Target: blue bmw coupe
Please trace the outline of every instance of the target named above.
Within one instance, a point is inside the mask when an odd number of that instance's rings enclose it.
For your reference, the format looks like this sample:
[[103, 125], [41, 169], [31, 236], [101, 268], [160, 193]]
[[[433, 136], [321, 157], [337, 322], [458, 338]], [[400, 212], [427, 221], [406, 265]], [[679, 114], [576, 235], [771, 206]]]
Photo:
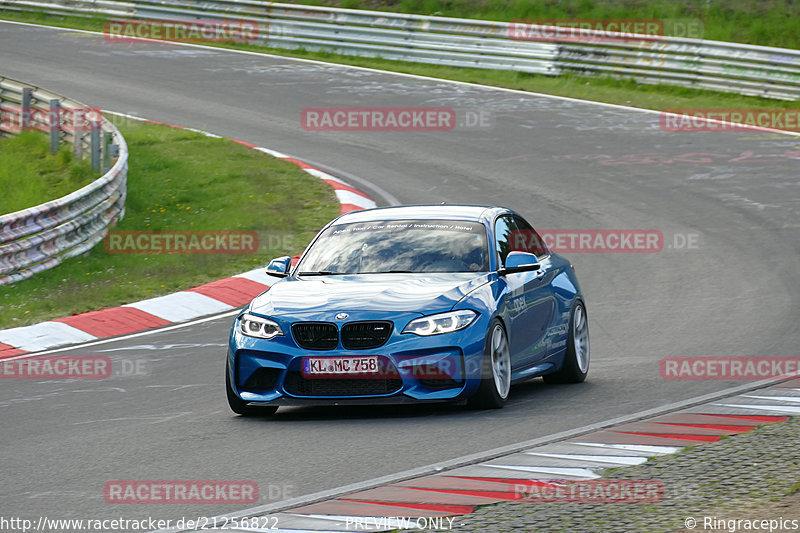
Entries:
[[589, 365], [589, 338], [586, 308], [571, 262], [549, 250], [529, 223], [512, 210], [496, 207], [458, 205], [427, 205], [380, 208], [343, 214], [321, 230], [293, 268], [289, 257], [274, 259], [266, 271], [279, 280], [255, 299], [236, 317], [230, 335], [226, 369], [227, 396], [231, 409], [238, 414], [272, 414], [281, 406], [463, 401], [475, 408], [502, 408], [514, 383], [540, 376], [553, 383], [580, 382], [586, 378]]

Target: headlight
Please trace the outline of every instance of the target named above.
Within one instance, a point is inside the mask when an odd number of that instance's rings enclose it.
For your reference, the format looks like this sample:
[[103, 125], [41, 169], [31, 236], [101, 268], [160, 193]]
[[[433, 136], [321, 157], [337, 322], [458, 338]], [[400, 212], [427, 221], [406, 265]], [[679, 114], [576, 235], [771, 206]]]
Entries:
[[413, 320], [403, 329], [402, 333], [411, 333], [422, 336], [428, 336], [452, 332], [460, 330], [468, 326], [477, 316], [476, 312], [469, 310], [458, 310], [419, 318]]
[[274, 321], [247, 313], [240, 318], [240, 331], [245, 335], [258, 338], [267, 339], [271, 339], [277, 336], [282, 336], [283, 332], [279, 325]]

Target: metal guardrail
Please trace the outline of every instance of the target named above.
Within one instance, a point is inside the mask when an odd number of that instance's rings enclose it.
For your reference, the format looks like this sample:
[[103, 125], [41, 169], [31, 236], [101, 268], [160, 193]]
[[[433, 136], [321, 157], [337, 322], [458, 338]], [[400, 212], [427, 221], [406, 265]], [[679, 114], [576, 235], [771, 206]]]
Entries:
[[[100, 178], [80, 189], [61, 198], [20, 211], [0, 216], [0, 286], [25, 279], [59, 264], [66, 259], [86, 252], [103, 239], [111, 225], [123, 218], [126, 193], [128, 154], [126, 142], [116, 127], [98, 115], [101, 120], [93, 126], [86, 127], [84, 112], [89, 108], [77, 102], [36, 87], [8, 78], [0, 77], [0, 133], [12, 134], [22, 129], [36, 129], [50, 131], [53, 141], [64, 140], [72, 144], [78, 156], [86, 151], [92, 154], [93, 166], [98, 166], [103, 160], [109, 167]], [[30, 117], [37, 115], [54, 117], [47, 125]], [[112, 152], [116, 152], [117, 160], [110, 167]]]
[[[283, 49], [327, 50], [335, 53], [465, 67], [497, 69], [552, 75], [571, 73], [584, 76], [608, 76], [633, 79], [641, 83], [660, 83], [788, 100], [800, 100], [800, 51], [759, 46], [684, 38], [621, 34], [616, 38], [609, 32], [582, 31], [580, 39], [537, 42], [514, 38], [516, 26], [512, 23], [275, 3], [252, 0], [134, 0], [126, 2], [109, 0], [42, 0], [34, 1], [0, 0], [0, 8], [25, 11], [37, 10], [52, 13], [148, 20], [247, 20], [258, 24], [257, 36], [253, 43]], [[547, 26], [529, 26], [545, 31]]]

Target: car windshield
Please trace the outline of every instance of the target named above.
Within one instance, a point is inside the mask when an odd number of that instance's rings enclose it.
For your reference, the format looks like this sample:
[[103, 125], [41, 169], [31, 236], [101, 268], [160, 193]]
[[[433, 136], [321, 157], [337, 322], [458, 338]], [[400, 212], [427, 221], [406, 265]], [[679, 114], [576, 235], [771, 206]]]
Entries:
[[453, 220], [393, 220], [364, 222], [334, 225], [325, 230], [305, 254], [296, 270], [302, 275], [319, 275], [408, 272], [413, 273], [448, 272], [482, 272], [488, 270], [487, 240], [485, 227], [481, 223]]

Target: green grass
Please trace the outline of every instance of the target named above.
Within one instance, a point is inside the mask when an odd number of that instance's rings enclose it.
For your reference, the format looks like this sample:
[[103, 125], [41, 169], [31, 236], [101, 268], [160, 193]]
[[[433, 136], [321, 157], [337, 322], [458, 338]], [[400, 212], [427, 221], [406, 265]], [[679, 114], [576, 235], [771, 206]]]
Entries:
[[110, 254], [101, 243], [87, 255], [71, 259], [56, 268], [9, 286], [0, 287], [0, 328], [21, 326], [61, 316], [101, 309], [188, 288], [265, 265], [273, 256], [298, 254], [323, 224], [338, 215], [338, 205], [333, 190], [321, 181], [308, 175], [294, 165], [232, 142], [163, 126], [116, 120], [129, 145], [130, 163], [125, 218], [114, 230], [241, 230], [258, 232], [260, 245], [257, 254], [154, 254], [150, 255]]
[[[341, 55], [328, 52], [290, 51], [245, 44], [225, 45], [225, 47], [291, 57], [297, 57], [350, 65], [460, 81], [554, 95], [658, 110], [681, 108], [774, 108], [795, 109], [798, 103], [770, 99], [664, 85], [642, 85], [630, 80], [621, 80], [604, 77], [589, 78], [570, 75], [551, 77], [517, 72], [462, 68]], [[0, 10], [0, 18], [73, 28], [102, 31], [105, 20], [97, 17], [89, 18], [54, 16], [41, 13], [17, 13]], [[787, 18], [783, 21], [788, 24], [794, 23]]]
[[74, 160], [69, 146], [63, 146], [54, 156], [50, 152], [49, 137], [44, 133], [29, 131], [18, 135], [0, 138], [0, 189], [3, 193], [0, 197], [0, 214], [15, 212], [64, 196], [88, 184], [99, 176], [94, 174], [88, 161], [80, 159]]

